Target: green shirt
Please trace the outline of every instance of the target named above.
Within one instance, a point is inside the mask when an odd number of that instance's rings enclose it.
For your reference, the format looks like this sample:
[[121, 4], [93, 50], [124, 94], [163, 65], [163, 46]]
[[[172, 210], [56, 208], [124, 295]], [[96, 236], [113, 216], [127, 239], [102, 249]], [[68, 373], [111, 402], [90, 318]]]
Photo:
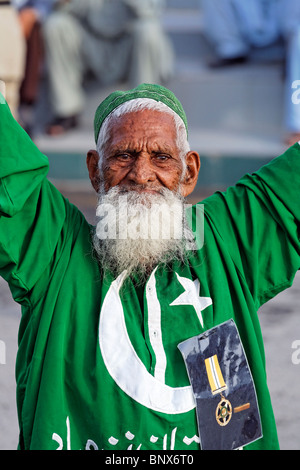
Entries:
[[297, 143], [285, 153], [252, 175], [247, 175], [224, 193], [217, 193], [204, 201], [204, 245], [183, 264], [175, 263], [167, 269], [157, 266], [144, 287], [122, 274], [116, 279], [103, 275], [92, 251], [91, 228], [77, 208], [68, 202], [47, 179], [48, 162], [11, 116], [7, 106], [2, 104], [0, 110], [0, 274], [8, 281], [13, 297], [22, 307], [16, 370], [18, 411], [21, 449], [138, 449], [145, 450], [176, 449], [189, 450], [200, 449], [194, 403], [183, 359], [177, 347], [179, 343], [233, 317], [238, 328], [256, 386], [264, 437], [246, 447], [252, 449], [278, 449], [277, 434], [266, 379], [264, 349], [257, 311], [262, 304], [290, 285], [300, 265], [299, 225], [300, 213], [299, 197], [300, 148]]

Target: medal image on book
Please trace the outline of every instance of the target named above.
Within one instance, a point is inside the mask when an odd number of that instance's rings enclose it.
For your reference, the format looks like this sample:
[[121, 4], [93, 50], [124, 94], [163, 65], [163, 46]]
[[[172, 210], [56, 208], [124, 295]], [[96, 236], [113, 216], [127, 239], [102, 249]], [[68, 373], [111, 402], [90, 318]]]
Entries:
[[211, 390], [213, 395], [220, 393], [221, 399], [217, 407], [216, 412], [216, 419], [219, 425], [226, 426], [229, 422], [231, 418], [232, 414], [232, 407], [230, 401], [225, 399], [221, 391], [227, 390], [227, 386], [224, 380], [220, 367], [217, 356], [216, 354], [204, 360], [205, 362], [206, 370]]
[[242, 343], [236, 325], [232, 319], [209, 330], [204, 333], [180, 343], [178, 347], [183, 356], [195, 398], [200, 441], [202, 450], [226, 450], [240, 448], [262, 437], [260, 417], [255, 388]]

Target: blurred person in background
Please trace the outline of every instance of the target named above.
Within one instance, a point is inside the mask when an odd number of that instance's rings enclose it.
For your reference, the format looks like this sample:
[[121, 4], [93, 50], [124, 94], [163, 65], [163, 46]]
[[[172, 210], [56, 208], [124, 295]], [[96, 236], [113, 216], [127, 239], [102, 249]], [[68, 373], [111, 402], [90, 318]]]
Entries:
[[299, 89], [300, 71], [300, 4], [299, 0], [280, 0], [279, 16], [281, 32], [285, 42], [285, 88], [284, 92], [285, 120], [286, 136], [285, 140], [287, 145], [291, 145], [300, 140], [300, 103], [298, 97], [294, 95], [296, 100], [293, 99], [293, 90], [297, 84]]
[[285, 142], [291, 145], [300, 139], [300, 112], [298, 99], [292, 101], [292, 86], [296, 86], [300, 76], [300, 0], [246, 0], [202, 0], [204, 19], [204, 33], [213, 46], [217, 58], [209, 64], [212, 68], [217, 68], [245, 63], [248, 59], [250, 53], [253, 48], [261, 48], [270, 46], [280, 40], [284, 41], [285, 52], [284, 89], [284, 125], [286, 133]]
[[28, 133], [32, 135], [34, 115], [34, 107], [38, 100], [44, 62], [44, 53], [42, 27], [44, 22], [51, 11], [56, 0], [13, 0], [13, 6], [17, 9], [22, 30], [26, 46], [26, 54], [24, 78], [20, 88], [20, 117], [21, 123]]
[[54, 10], [45, 22], [44, 29], [45, 50], [50, 88], [50, 99], [54, 117], [52, 121], [47, 127], [47, 133], [51, 135], [61, 134], [78, 126], [79, 117], [84, 105], [85, 97], [83, 86], [83, 79], [87, 73], [92, 74], [102, 86], [128, 79], [133, 86], [143, 81], [165, 82], [172, 75], [173, 63], [173, 53], [172, 48], [160, 25], [160, 16], [163, 0], [71, 0], [69, 1], [58, 1]]
[[0, 80], [4, 81], [6, 99], [15, 118], [18, 119], [19, 97], [21, 84], [24, 77], [25, 67], [25, 61], [26, 47], [17, 13], [10, 1], [0, 0]]
[[133, 36], [132, 53], [130, 62], [129, 79], [130, 86], [134, 87], [144, 82], [151, 83], [167, 83], [173, 74], [174, 66], [174, 54], [173, 47], [161, 24], [161, 17], [165, 3], [163, 0], [124, 0], [126, 4], [130, 6], [135, 16], [135, 20], [131, 27]]
[[276, 6], [279, 0], [245, 0], [202, 0], [202, 4], [204, 19], [204, 34], [213, 46], [217, 58], [208, 65], [214, 68], [233, 65], [242, 63], [246, 61], [250, 52], [253, 47], [265, 47], [274, 43], [279, 37], [279, 32], [277, 18], [277, 10]]

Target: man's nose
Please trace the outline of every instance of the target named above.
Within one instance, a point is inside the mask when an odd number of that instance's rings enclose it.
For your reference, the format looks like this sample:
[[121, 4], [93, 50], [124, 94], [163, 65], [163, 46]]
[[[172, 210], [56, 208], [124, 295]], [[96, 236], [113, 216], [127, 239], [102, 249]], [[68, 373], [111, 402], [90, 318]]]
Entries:
[[153, 182], [156, 178], [155, 173], [152, 167], [150, 159], [145, 156], [140, 155], [136, 159], [130, 171], [127, 176], [130, 182], [137, 184], [146, 184], [149, 182]]

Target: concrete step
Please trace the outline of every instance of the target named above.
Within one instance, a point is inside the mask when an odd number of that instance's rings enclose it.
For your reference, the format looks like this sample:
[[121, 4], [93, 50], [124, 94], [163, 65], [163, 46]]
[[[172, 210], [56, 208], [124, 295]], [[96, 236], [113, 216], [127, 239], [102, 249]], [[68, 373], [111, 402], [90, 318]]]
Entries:
[[197, 10], [201, 9], [202, 0], [165, 0], [164, 2], [166, 11], [167, 10], [173, 9], [180, 10], [188, 10], [186, 9], [193, 10], [191, 9]]
[[189, 33], [193, 33], [201, 31], [203, 26], [203, 19], [202, 10], [199, 8], [190, 8], [187, 6], [183, 8], [177, 8], [173, 5], [170, 7], [165, 9], [162, 15], [162, 23], [166, 31], [169, 32], [175, 31]]
[[191, 62], [189, 67], [186, 61], [185, 69], [170, 82], [169, 86], [180, 99], [187, 112], [191, 129], [198, 129], [204, 131], [211, 129], [218, 129], [224, 132], [235, 133], [242, 133], [266, 138], [275, 136], [282, 127], [283, 122], [283, 90], [282, 67], [280, 63], [266, 64], [259, 64], [251, 63], [241, 66], [212, 71], [204, 66], [200, 69], [195, 66], [195, 62]]
[[[201, 66], [194, 61], [186, 59], [184, 67], [178, 68], [174, 78], [167, 85], [181, 101], [187, 113], [190, 131], [190, 138], [194, 147], [200, 152], [209, 155], [217, 154], [222, 155], [243, 155], [260, 154], [265, 155], [270, 144], [280, 146], [283, 130], [283, 92], [282, 69], [280, 64], [255, 64], [251, 63], [231, 69], [212, 71], [205, 66]], [[108, 93], [116, 88], [126, 89], [128, 84], [124, 83], [102, 89], [95, 85], [87, 90], [87, 103], [82, 118], [80, 129], [75, 132], [71, 132], [61, 137], [51, 138], [41, 134], [36, 136], [36, 141], [45, 152], [76, 152], [94, 145], [92, 132], [93, 116], [98, 104]], [[217, 136], [223, 135], [222, 140]]]
[[169, 6], [165, 10], [162, 16], [162, 24], [165, 30], [172, 42], [175, 52], [177, 58], [189, 57], [206, 59], [213, 53], [210, 46], [205, 39], [202, 33], [203, 27], [203, 17], [201, 9], [198, 1], [190, 2], [186, 5], [182, 2], [178, 2], [175, 4], [169, 2]]

